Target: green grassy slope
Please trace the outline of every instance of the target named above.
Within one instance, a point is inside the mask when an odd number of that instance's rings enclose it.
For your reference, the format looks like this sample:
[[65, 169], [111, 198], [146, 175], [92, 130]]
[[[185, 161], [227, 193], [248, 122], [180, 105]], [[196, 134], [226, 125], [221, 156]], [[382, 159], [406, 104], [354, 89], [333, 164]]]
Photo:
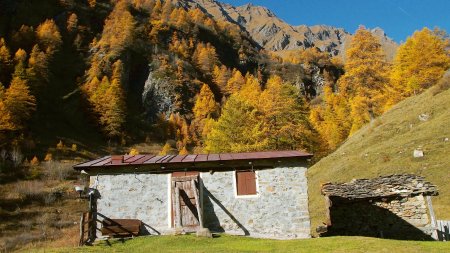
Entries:
[[[92, 247], [88, 246], [77, 248], [49, 248], [31, 249], [31, 252], [336, 252], [406, 252], [410, 253], [419, 252], [448, 252], [450, 249], [449, 243], [437, 242], [401, 241], [361, 237], [338, 237], [292, 240], [281, 240], [259, 239], [246, 237], [221, 235], [219, 238], [198, 238], [194, 236], [158, 236], [137, 238], [123, 243], [117, 240], [111, 241], [109, 245], [104, 242], [97, 246]], [[25, 252], [30, 252], [28, 248]]]
[[[450, 219], [450, 89], [437, 93], [437, 87], [433, 87], [423, 94], [406, 99], [370, 124], [364, 127], [348, 139], [343, 145], [330, 155], [324, 158], [309, 169], [308, 173], [309, 195], [309, 207], [312, 219], [312, 231], [325, 220], [325, 202], [320, 193], [321, 184], [328, 182], [345, 182], [355, 178], [370, 178], [388, 174], [411, 173], [424, 176], [427, 180], [437, 185], [440, 195], [432, 198], [436, 214], [438, 219]], [[413, 158], [413, 150], [421, 148], [425, 154], [423, 158]], [[418, 119], [421, 114], [429, 114], [429, 118], [426, 122]]]

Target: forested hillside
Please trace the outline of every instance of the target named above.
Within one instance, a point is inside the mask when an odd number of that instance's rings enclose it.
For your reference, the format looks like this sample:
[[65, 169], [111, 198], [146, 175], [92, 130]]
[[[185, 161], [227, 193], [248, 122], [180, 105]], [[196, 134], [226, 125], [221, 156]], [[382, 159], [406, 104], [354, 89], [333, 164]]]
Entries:
[[[205, 148], [206, 137], [218, 120], [229, 97], [252, 87], [273, 97], [269, 99], [291, 99], [293, 104], [278, 110], [266, 100], [261, 101], [257, 93], [253, 101], [244, 101], [247, 107], [255, 109], [254, 120], [265, 121], [256, 131], [264, 144], [256, 149], [279, 149], [302, 148], [319, 151], [320, 144], [308, 119], [309, 109], [308, 102], [322, 91], [321, 72], [325, 70], [333, 83], [342, 72], [342, 66], [333, 62], [328, 54], [312, 49], [301, 58], [309, 65], [303, 67], [300, 62], [286, 63], [265, 53], [239, 25], [214, 20], [199, 9], [180, 7], [176, 2], [148, 1], [47, 1], [39, 2], [19, 1], [2, 1], [2, 20], [0, 29], [2, 98], [0, 106], [2, 111], [1, 132], [4, 170], [14, 162], [13, 150], [30, 161], [36, 154], [39, 161], [52, 156], [51, 148], [61, 140], [68, 145], [75, 144], [86, 156], [92, 152], [110, 152], [116, 148], [144, 142], [167, 144], [161, 152], [200, 152]], [[299, 107], [290, 113], [299, 119], [288, 129], [282, 129], [282, 122], [271, 122], [279, 116], [283, 119], [290, 106]], [[243, 141], [231, 150], [253, 150], [256, 146]]]

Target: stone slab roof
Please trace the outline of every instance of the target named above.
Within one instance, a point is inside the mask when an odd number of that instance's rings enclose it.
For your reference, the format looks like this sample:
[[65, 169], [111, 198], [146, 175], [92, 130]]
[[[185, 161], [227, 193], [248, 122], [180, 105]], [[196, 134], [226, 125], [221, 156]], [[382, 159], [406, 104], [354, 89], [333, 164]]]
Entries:
[[383, 176], [371, 179], [354, 179], [347, 183], [335, 184], [331, 183], [327, 183], [323, 185], [321, 190], [323, 195], [330, 197], [340, 197], [350, 199], [356, 199], [373, 198], [386, 197], [403, 196], [401, 197], [413, 196], [422, 194], [425, 195], [437, 195], [437, 187], [429, 182], [425, 181], [424, 177], [410, 174], [401, 174], [399, 175], [395, 175]]

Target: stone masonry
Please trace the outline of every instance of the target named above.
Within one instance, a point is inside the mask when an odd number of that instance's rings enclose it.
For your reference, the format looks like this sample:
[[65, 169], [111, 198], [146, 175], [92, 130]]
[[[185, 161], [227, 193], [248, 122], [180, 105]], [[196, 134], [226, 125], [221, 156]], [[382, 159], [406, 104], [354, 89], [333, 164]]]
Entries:
[[244, 235], [245, 234], [256, 237], [286, 238], [306, 238], [310, 237], [310, 222], [308, 210], [308, 203], [306, 174], [306, 168], [298, 167], [279, 167], [274, 169], [260, 170], [256, 171], [257, 177], [257, 187], [258, 195], [254, 196], [236, 197], [235, 188], [233, 177], [234, 171], [215, 173], [211, 175], [210, 173], [202, 173], [201, 176], [204, 186], [203, 197], [205, 224], [213, 231], [224, 231], [228, 233]]
[[[145, 225], [146, 231], [150, 234], [164, 234], [170, 232], [169, 223], [169, 203], [170, 201], [168, 193], [168, 174], [124, 174], [122, 175], [99, 175], [97, 189], [101, 196], [97, 201], [97, 210], [100, 214], [112, 219], [116, 218], [125, 219], [140, 219]], [[101, 220], [101, 216], [97, 216]]]

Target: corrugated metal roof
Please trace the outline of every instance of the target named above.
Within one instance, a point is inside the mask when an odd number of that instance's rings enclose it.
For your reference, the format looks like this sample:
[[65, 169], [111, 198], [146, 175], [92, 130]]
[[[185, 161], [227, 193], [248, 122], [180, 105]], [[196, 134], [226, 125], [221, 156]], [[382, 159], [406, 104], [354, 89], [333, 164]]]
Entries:
[[161, 165], [159, 166], [169, 165], [189, 163], [194, 164], [202, 163], [202, 164], [206, 163], [245, 160], [252, 160], [250, 161], [273, 159], [304, 158], [312, 157], [312, 154], [302, 151], [266, 151], [262, 152], [232, 153], [210, 154], [172, 155], [159, 156], [151, 155], [139, 155], [131, 156], [127, 155], [123, 156], [122, 162], [113, 164], [111, 156], [107, 156], [90, 161], [79, 164], [74, 166], [74, 169], [78, 170], [94, 168], [125, 166], [152, 165]]

